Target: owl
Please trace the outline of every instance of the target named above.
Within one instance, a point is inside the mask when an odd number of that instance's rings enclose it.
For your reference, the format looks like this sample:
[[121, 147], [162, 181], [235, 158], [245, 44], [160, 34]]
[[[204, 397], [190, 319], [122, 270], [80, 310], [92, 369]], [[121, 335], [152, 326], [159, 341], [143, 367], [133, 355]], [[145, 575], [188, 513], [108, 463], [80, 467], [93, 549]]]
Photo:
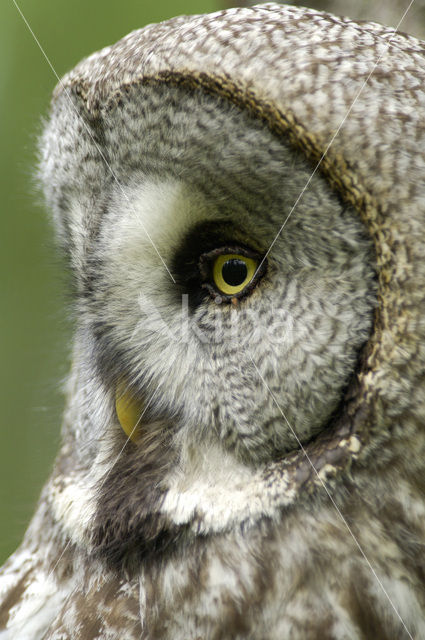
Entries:
[[73, 281], [75, 330], [60, 451], [23, 542], [0, 573], [0, 640], [118, 639], [181, 640], [341, 640], [423, 638], [425, 634], [425, 322], [425, 211], [424, 46], [419, 40], [373, 23], [357, 23], [313, 10], [273, 4], [178, 18], [140, 29], [79, 63], [57, 86], [40, 144], [39, 177]]

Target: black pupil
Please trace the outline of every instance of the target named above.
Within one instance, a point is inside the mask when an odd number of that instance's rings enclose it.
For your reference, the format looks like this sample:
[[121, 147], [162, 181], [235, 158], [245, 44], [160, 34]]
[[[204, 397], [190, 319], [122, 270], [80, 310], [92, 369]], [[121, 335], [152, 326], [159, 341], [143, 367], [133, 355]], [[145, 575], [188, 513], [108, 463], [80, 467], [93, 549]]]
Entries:
[[245, 281], [248, 272], [246, 264], [244, 261], [236, 258], [233, 258], [228, 260], [223, 264], [222, 269], [222, 276], [224, 280], [228, 285], [233, 286], [237, 286], [241, 284]]

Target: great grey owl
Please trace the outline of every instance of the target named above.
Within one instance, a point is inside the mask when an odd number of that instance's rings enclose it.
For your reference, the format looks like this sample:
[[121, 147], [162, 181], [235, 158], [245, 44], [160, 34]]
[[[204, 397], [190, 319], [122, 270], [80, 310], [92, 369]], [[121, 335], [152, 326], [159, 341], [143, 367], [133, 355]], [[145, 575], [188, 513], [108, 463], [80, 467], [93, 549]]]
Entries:
[[136, 31], [80, 63], [57, 87], [41, 142], [40, 179], [73, 275], [76, 327], [61, 450], [22, 545], [3, 568], [0, 580], [0, 639], [300, 640], [425, 638], [425, 502], [424, 497], [425, 377], [425, 140], [424, 45], [418, 40], [373, 23], [360, 24], [312, 10], [267, 4], [199, 16], [181, 17]]

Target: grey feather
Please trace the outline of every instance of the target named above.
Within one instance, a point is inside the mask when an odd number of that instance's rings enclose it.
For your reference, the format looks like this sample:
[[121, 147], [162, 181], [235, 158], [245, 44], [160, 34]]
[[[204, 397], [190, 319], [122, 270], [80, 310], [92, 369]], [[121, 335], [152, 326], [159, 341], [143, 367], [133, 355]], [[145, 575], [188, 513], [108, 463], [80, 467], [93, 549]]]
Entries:
[[[424, 467], [424, 325], [425, 271], [423, 229], [424, 205], [424, 44], [375, 24], [360, 24], [312, 10], [269, 4], [200, 16], [183, 17], [141, 29], [83, 61], [58, 84], [41, 144], [40, 179], [74, 277], [77, 320], [61, 451], [22, 546], [3, 568], [0, 578], [0, 638], [86, 639], [93, 638], [340, 639], [421, 637], [425, 635], [423, 546], [425, 534]], [[258, 257], [263, 269], [239, 298], [217, 294], [208, 262], [224, 250]], [[137, 442], [127, 441], [116, 414], [115, 398], [123, 383], [140, 408]]]

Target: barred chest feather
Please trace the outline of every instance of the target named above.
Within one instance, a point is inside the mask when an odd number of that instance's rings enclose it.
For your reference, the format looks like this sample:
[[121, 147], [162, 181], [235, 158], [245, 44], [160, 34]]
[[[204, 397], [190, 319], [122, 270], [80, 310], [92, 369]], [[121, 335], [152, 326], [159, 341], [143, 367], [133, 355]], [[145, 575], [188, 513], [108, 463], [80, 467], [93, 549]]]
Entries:
[[[413, 637], [422, 637], [425, 631], [420, 590], [424, 569], [420, 541], [424, 533], [424, 513], [421, 493], [414, 494], [413, 485], [402, 485], [386, 503], [370, 491], [368, 479], [361, 487], [345, 486], [354, 498], [348, 502], [337, 500], [346, 517], [344, 523], [334, 507], [320, 503], [296, 508], [282, 517], [265, 518], [254, 526], [241, 527], [237, 532], [192, 537], [187, 531], [180, 541], [146, 559], [141, 569], [129, 568], [123, 575], [109, 568], [105, 563], [69, 547], [59, 559], [53, 552], [44, 566], [32, 551], [30, 542], [12, 559], [9, 569], [9, 585], [1, 616], [10, 616], [10, 631], [3, 631], [0, 638], [41, 639], [131, 638], [186, 639], [286, 638], [325, 639], [399, 638], [408, 637], [404, 623]], [[378, 482], [384, 491], [391, 479], [384, 472]], [[49, 545], [46, 535], [42, 541], [32, 539], [36, 549]], [[397, 603], [397, 612], [391, 607], [390, 600]], [[61, 549], [55, 540], [51, 548]]]

